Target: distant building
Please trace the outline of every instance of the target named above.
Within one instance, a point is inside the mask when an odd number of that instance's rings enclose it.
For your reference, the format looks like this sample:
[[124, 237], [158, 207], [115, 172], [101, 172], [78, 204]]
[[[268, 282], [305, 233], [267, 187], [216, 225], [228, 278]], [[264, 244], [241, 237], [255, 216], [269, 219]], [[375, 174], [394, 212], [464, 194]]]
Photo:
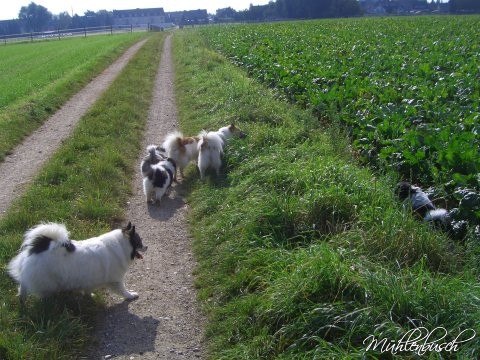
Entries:
[[138, 9], [124, 10], [113, 10], [112, 14], [113, 18], [113, 25], [124, 25], [143, 26], [147, 24], [160, 26], [166, 22], [166, 15], [163, 8], [152, 8], [142, 9], [136, 8]]
[[197, 10], [184, 11], [170, 12], [166, 13], [168, 20], [174, 23], [179, 26], [188, 25], [207, 24], [209, 21], [209, 17], [206, 9], [199, 9]]

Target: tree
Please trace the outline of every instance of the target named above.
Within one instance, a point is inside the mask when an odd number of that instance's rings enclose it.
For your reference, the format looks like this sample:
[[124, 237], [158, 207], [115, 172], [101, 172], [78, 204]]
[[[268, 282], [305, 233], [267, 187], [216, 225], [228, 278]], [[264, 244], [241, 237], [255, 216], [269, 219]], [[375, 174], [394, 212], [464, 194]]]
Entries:
[[20, 10], [19, 15], [19, 19], [23, 21], [25, 25], [27, 31], [32, 31], [37, 32], [45, 30], [52, 18], [52, 14], [44, 7], [31, 2], [27, 7], [23, 6]]
[[471, 13], [480, 12], [480, 1], [478, 0], [450, 0], [449, 3], [450, 11], [454, 13]]
[[54, 28], [57, 29], [64, 30], [62, 29], [67, 29], [71, 27], [72, 19], [72, 17], [67, 13], [69, 12], [63, 12], [61, 13], [53, 16], [53, 20]]
[[3, 21], [0, 26], [0, 35], [4, 35], [17, 34], [21, 33], [21, 28], [18, 20], [9, 20], [7, 21]]

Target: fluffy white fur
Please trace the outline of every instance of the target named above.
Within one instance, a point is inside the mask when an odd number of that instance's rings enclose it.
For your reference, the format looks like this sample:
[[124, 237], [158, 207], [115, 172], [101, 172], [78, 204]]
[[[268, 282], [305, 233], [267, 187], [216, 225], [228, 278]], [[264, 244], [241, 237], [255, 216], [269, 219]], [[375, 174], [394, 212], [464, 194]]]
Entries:
[[204, 179], [206, 170], [209, 168], [211, 168], [215, 170], [217, 177], [219, 173], [222, 162], [221, 157], [223, 153], [223, 149], [224, 143], [221, 136], [216, 132], [207, 132], [205, 131], [200, 134], [200, 140], [198, 143], [198, 167], [200, 174], [201, 179]]
[[188, 164], [192, 161], [196, 161], [198, 156], [198, 145], [199, 137], [184, 137], [182, 133], [178, 131], [176, 131], [166, 135], [162, 145], [166, 152], [166, 155], [174, 160], [179, 171], [183, 179], [184, 176], [183, 171]]
[[[135, 257], [142, 258], [138, 251], [147, 251], [131, 223], [126, 228], [114, 230], [105, 234], [86, 240], [80, 241], [70, 240], [68, 232], [64, 225], [55, 223], [46, 223], [37, 226], [27, 231], [19, 254], [8, 263], [8, 271], [14, 280], [19, 283], [19, 294], [22, 304], [29, 294], [35, 294], [41, 297], [45, 297], [57, 292], [75, 290], [89, 292], [98, 287], [106, 287], [127, 299], [134, 299], [138, 297], [137, 293], [128, 291], [124, 284], [124, 275]], [[39, 246], [40, 242], [44, 247]]]
[[233, 124], [230, 125], [221, 128], [217, 131], [213, 131], [209, 132], [203, 131], [199, 134], [198, 151], [198, 168], [200, 172], [201, 179], [204, 179], [206, 170], [210, 168], [214, 170], [217, 176], [219, 175], [220, 169], [222, 162], [221, 158], [226, 144], [229, 139], [235, 136], [243, 138], [247, 135]]

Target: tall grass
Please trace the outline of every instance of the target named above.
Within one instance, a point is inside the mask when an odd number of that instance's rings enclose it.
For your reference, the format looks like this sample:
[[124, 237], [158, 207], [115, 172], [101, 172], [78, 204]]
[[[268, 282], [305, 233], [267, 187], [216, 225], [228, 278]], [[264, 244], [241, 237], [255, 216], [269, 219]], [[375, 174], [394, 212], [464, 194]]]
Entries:
[[0, 307], [0, 359], [69, 359], [76, 356], [89, 341], [90, 330], [94, 323], [94, 316], [103, 302], [64, 294], [54, 297], [45, 302], [30, 298], [24, 311], [19, 309], [15, 285], [6, 273], [6, 264], [16, 253], [25, 230], [42, 221], [53, 221], [65, 223], [74, 239], [82, 239], [98, 235], [109, 230], [124, 221], [124, 207], [131, 189], [134, 162], [138, 153], [148, 112], [155, 73], [159, 62], [164, 36], [156, 35], [151, 37], [102, 97], [79, 123], [72, 136], [58, 151], [36, 178], [25, 194], [13, 206], [6, 216], [0, 220], [0, 268], [0, 289], [2, 296]]
[[[442, 234], [417, 221], [395, 199], [392, 191], [397, 178], [388, 174], [380, 175], [359, 166], [350, 155], [347, 138], [339, 127], [322, 128], [309, 112], [276, 100], [275, 94], [261, 86], [208, 47], [195, 30], [175, 33], [174, 44], [178, 80], [177, 90], [180, 119], [184, 133], [194, 134], [201, 128], [215, 129], [233, 121], [248, 133], [248, 138], [232, 140], [227, 146], [223, 176], [219, 178], [210, 177], [202, 183], [192, 167], [186, 179], [193, 188], [189, 200], [191, 207], [191, 223], [199, 265], [197, 284], [210, 318], [208, 333], [211, 359], [291, 359], [416, 358], [412, 352], [393, 355], [376, 350], [367, 351], [365, 341], [370, 335], [398, 342], [410, 329], [422, 327], [431, 330], [441, 326], [448, 330], [448, 342], [462, 330], [471, 328], [480, 333], [480, 287], [476, 278], [475, 256], [462, 244], [452, 243]], [[476, 338], [461, 345], [457, 353], [428, 353], [429, 358], [475, 358], [479, 356], [480, 340]]]
[[88, 38], [74, 38], [61, 41], [50, 41], [34, 43], [9, 45], [0, 47], [0, 113], [0, 161], [16, 145], [58, 109], [75, 93], [87, 84], [93, 77], [99, 73], [110, 63], [124, 52], [132, 43], [145, 36], [145, 32], [112, 36], [96, 36]]

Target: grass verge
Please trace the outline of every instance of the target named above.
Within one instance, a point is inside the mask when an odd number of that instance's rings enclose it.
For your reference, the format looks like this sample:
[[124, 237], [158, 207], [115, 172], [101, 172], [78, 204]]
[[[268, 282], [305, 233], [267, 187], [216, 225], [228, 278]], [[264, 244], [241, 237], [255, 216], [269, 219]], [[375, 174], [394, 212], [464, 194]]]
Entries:
[[69, 98], [83, 87], [117, 58], [130, 46], [141, 38], [146, 36], [145, 32], [121, 35], [66, 39], [61, 41], [51, 41], [29, 44], [18, 44], [5, 46], [0, 48], [0, 63], [4, 71], [0, 76], [2, 82], [0, 89], [3, 94], [0, 104], [0, 161], [25, 137], [41, 125], [45, 120], [59, 109]]
[[[181, 126], [185, 134], [195, 134], [202, 128], [214, 129], [234, 121], [249, 134], [246, 140], [232, 140], [227, 146], [223, 177], [200, 182], [193, 167], [186, 178], [192, 188], [189, 203], [191, 207], [191, 228], [195, 238], [195, 252], [199, 262], [197, 284], [210, 319], [207, 332], [211, 359], [291, 359], [416, 358], [415, 351], [393, 353], [368, 347], [370, 336], [397, 343], [408, 331], [424, 327], [428, 331], [443, 327], [448, 333], [444, 342], [452, 341], [463, 330], [480, 334], [480, 287], [478, 283], [478, 245], [452, 243], [441, 233], [430, 229], [401, 208], [391, 192], [397, 179], [390, 175], [377, 175], [355, 163], [350, 154], [347, 138], [338, 127], [321, 128], [310, 113], [276, 100], [274, 94], [249, 78], [220, 55], [210, 50], [195, 29], [175, 33], [174, 52], [177, 75], [177, 96]], [[425, 352], [429, 358], [479, 358], [480, 340], [478, 336], [459, 345], [456, 352]]]
[[36, 178], [25, 194], [14, 204], [5, 217], [0, 220], [0, 268], [0, 291], [2, 295], [0, 306], [0, 359], [69, 359], [76, 356], [88, 342], [94, 316], [102, 302], [86, 298], [80, 298], [63, 294], [43, 302], [30, 297], [25, 312], [20, 311], [15, 285], [6, 272], [6, 265], [18, 250], [24, 230], [42, 221], [64, 222], [75, 240], [88, 238], [108, 231], [124, 219], [124, 206], [130, 192], [134, 162], [139, 151], [149, 107], [154, 79], [160, 58], [164, 35], [158, 34], [151, 37], [102, 97], [82, 119], [71, 137], [56, 153]]

